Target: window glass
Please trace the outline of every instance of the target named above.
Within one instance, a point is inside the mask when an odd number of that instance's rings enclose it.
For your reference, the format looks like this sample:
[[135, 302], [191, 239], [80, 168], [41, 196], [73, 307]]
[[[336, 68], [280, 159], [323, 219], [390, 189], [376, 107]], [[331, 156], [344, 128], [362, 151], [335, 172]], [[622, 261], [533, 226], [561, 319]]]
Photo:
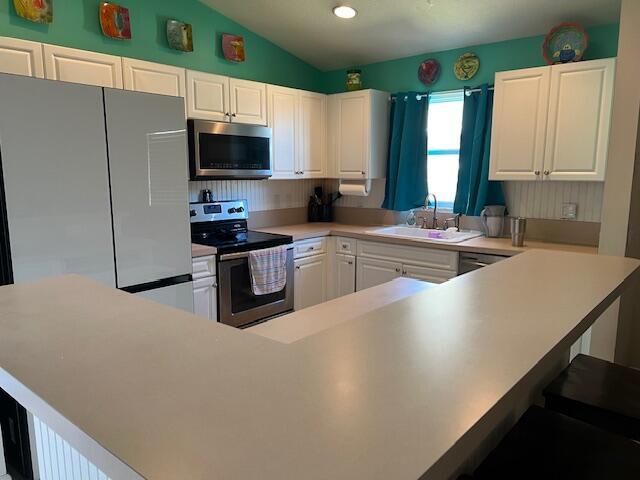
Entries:
[[428, 191], [437, 197], [439, 208], [452, 209], [456, 194], [459, 163], [460, 139], [462, 120], [464, 92], [460, 90], [455, 92], [435, 93], [431, 95], [428, 116], [428, 142], [427, 159]]

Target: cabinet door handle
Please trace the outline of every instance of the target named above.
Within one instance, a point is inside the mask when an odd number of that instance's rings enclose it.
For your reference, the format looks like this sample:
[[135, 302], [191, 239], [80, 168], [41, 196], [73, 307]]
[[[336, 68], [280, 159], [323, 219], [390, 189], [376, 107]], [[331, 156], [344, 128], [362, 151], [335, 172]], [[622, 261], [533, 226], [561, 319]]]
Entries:
[[311, 246], [307, 249], [310, 251], [314, 250], [315, 247], [313, 246]]
[[550, 173], [550, 171], [548, 170], [544, 170], [543, 174], [548, 176]]
[[298, 265], [299, 266], [295, 266], [296, 271], [297, 270], [300, 270], [300, 266]]
[[236, 113], [232, 113], [231, 115], [232, 117], [236, 117], [237, 116]]
[[399, 268], [397, 268], [395, 269], [396, 273], [401, 273], [401, 269]]
[[353, 261], [348, 261], [348, 265], [353, 265]]
[[407, 275], [407, 271], [405, 270], [403, 270], [402, 273], [402, 275]]
[[534, 173], [536, 176], [539, 176], [541, 172], [539, 171], [541, 170], [535, 170]]
[[361, 171], [362, 176], [363, 175], [366, 175], [366, 172], [365, 171]]
[[344, 249], [348, 249], [348, 244], [343, 244], [340, 246]]

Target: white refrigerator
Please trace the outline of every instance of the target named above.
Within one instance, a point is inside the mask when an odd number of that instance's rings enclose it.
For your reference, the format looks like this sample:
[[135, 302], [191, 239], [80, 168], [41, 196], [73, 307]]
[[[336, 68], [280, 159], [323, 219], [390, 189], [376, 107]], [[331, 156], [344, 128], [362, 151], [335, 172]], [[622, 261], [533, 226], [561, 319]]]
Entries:
[[193, 312], [190, 235], [188, 208], [188, 164], [183, 100], [179, 98], [109, 89], [8, 75], [0, 75], [0, 227], [0, 283], [24, 282], [67, 273], [78, 273], [122, 290]]

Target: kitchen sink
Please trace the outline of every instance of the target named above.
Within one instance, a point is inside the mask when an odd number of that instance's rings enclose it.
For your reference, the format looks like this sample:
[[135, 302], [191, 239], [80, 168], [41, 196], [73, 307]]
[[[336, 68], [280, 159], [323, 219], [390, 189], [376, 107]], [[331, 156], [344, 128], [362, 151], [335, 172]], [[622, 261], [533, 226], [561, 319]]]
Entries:
[[366, 232], [368, 234], [384, 236], [405, 238], [437, 243], [459, 243], [483, 235], [481, 231], [465, 230], [461, 231], [449, 230], [446, 231], [433, 229], [424, 229], [415, 227], [399, 226], [387, 227], [374, 229]]

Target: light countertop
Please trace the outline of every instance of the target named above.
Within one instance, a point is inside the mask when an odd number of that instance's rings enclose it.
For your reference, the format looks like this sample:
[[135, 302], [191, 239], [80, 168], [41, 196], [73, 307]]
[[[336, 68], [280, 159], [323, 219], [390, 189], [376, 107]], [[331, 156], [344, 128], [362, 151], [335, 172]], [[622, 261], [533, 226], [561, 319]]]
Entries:
[[383, 226], [371, 226], [349, 225], [334, 223], [306, 223], [301, 224], [258, 229], [263, 232], [290, 235], [296, 241], [315, 237], [331, 235], [348, 237], [366, 240], [404, 245], [421, 246], [428, 248], [451, 250], [464, 252], [483, 253], [510, 256], [532, 249], [541, 249], [594, 254], [598, 252], [596, 247], [554, 243], [526, 239], [524, 247], [512, 247], [510, 238], [498, 238], [478, 237], [462, 242], [454, 244], [448, 244], [416, 239], [407, 239], [384, 236], [367, 233], [369, 231]]
[[[222, 325], [74, 276], [0, 288], [0, 386], [46, 422], [71, 432], [74, 438], [86, 436], [144, 478], [153, 480], [258, 478], [263, 479], [392, 479], [443, 478], [443, 465], [474, 449], [478, 432], [488, 432], [507, 413], [505, 400], [552, 357], [564, 352], [620, 294], [640, 265], [638, 260], [564, 252], [533, 250], [414, 294], [288, 344]], [[140, 477], [111, 475], [119, 479]]]
[[217, 251], [215, 247], [208, 246], [192, 243], [192, 258], [202, 257], [204, 256], [215, 255]]
[[257, 325], [246, 330], [252, 333], [284, 343], [291, 343], [340, 324], [432, 287], [434, 284], [407, 278], [397, 278], [390, 282], [335, 299], [285, 315]]

